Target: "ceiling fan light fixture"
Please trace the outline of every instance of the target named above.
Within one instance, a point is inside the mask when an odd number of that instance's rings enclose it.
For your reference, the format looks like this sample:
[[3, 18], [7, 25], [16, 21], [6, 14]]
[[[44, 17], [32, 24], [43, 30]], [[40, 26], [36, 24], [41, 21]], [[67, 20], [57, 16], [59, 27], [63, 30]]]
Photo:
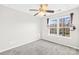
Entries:
[[34, 14], [34, 16], [38, 15], [42, 16], [46, 16], [46, 13], [54, 13], [54, 10], [48, 10], [48, 4], [40, 4], [40, 5], [39, 9], [30, 9], [30, 11], [38, 11], [38, 13]]

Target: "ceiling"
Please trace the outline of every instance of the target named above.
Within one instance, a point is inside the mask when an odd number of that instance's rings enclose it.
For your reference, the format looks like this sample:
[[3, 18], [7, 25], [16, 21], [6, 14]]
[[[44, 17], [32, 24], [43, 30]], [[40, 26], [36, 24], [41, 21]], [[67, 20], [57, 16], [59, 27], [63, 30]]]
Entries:
[[[34, 9], [38, 9], [40, 5], [38, 4], [4, 4], [4, 6], [12, 8], [17, 10], [20, 11], [27, 13], [30, 15], [33, 15], [38, 12], [35, 11], [30, 11], [28, 10], [33, 8]], [[53, 10], [56, 12], [54, 13], [46, 13], [47, 16], [51, 16], [51, 15], [65, 11], [75, 8], [79, 6], [78, 4], [48, 4], [48, 9]], [[37, 15], [39, 16], [37, 17], [43, 17], [41, 16]]]

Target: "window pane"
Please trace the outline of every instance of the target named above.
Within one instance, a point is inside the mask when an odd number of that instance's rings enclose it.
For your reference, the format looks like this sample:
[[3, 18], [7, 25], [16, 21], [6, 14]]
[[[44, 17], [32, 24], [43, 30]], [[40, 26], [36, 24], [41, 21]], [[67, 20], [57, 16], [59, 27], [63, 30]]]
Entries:
[[59, 31], [59, 35], [65, 36], [69, 37], [70, 35], [70, 28], [60, 28]]
[[57, 27], [57, 19], [50, 19], [49, 22], [50, 27]]
[[50, 34], [57, 34], [57, 28], [50, 28]]
[[61, 17], [59, 20], [59, 27], [63, 27], [63, 19]]
[[64, 19], [64, 23], [65, 27], [69, 27], [70, 25], [70, 17], [69, 16], [65, 16]]
[[69, 38], [70, 34], [70, 28], [65, 28], [65, 36], [68, 36]]
[[61, 27], [59, 30], [59, 35], [63, 35], [64, 31], [63, 27], [62, 29]]
[[69, 27], [70, 25], [70, 17], [68, 16], [63, 16], [65, 17], [61, 17], [59, 20], [59, 27]]

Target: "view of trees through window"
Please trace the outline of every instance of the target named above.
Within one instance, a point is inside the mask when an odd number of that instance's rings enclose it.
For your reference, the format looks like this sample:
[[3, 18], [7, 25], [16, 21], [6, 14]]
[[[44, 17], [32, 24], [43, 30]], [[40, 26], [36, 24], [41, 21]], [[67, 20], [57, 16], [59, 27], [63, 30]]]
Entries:
[[53, 19], [49, 20], [50, 28], [50, 34], [57, 34], [57, 19], [55, 19], [51, 20]]
[[[50, 34], [60, 34], [58, 35], [63, 36], [70, 37], [70, 16], [62, 16], [64, 17], [56, 18], [57, 19], [50, 18], [49, 21], [48, 26], [49, 24], [50, 30]], [[57, 30], [58, 30], [58, 31], [57, 32]]]

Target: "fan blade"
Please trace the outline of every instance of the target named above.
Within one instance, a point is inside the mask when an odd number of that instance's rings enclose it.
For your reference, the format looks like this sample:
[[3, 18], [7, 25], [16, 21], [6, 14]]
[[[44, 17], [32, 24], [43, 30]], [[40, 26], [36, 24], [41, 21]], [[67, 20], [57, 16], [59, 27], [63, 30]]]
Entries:
[[28, 9], [31, 11], [38, 11], [40, 10], [34, 9]]
[[54, 13], [54, 10], [46, 10], [46, 12], [50, 13]]
[[36, 13], [36, 14], [33, 15], [35, 16], [39, 14], [40, 13]]

